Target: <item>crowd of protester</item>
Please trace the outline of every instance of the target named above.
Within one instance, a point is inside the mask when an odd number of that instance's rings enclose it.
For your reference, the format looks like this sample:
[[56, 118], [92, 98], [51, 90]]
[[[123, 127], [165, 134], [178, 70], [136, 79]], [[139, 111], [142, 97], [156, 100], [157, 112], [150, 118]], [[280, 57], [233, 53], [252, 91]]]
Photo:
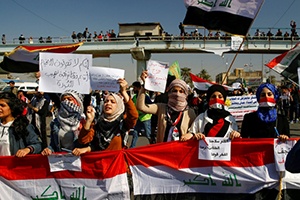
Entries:
[[[129, 85], [125, 79], [118, 79], [120, 89], [118, 93], [106, 91], [93, 91], [88, 95], [83, 95], [73, 90], [68, 90], [61, 94], [42, 93], [37, 89], [33, 92], [16, 91], [12, 82], [10, 91], [2, 93], [0, 97], [0, 116], [1, 122], [0, 127], [3, 131], [0, 151], [0, 155], [15, 155], [21, 157], [29, 153], [40, 153], [44, 155], [49, 155], [55, 152], [67, 151], [77, 155], [93, 151], [118, 150], [125, 148], [135, 148], [140, 135], [145, 136], [150, 144], [173, 141], [202, 140], [206, 137], [249, 138], [278, 138], [283, 141], [289, 140], [290, 134], [289, 124], [298, 122], [299, 112], [299, 100], [298, 87], [294, 84], [277, 87], [270, 83], [263, 83], [254, 91], [250, 88], [244, 87], [242, 83], [237, 82], [232, 85], [233, 90], [229, 92], [221, 85], [216, 84], [209, 87], [207, 91], [192, 89], [182, 80], [169, 75], [166, 84], [166, 90], [163, 94], [145, 90], [144, 84], [148, 76], [147, 71], [143, 71], [140, 77], [141, 81], [136, 81]], [[257, 111], [245, 115], [240, 130], [235, 119], [228, 110], [226, 103], [227, 96], [238, 96], [240, 95], [256, 95], [258, 106]], [[46, 125], [50, 126], [50, 144], [47, 139]], [[52, 117], [51, 123], [47, 124], [46, 117]], [[37, 83], [41, 74], [37, 72]], [[129, 142], [129, 135], [133, 135], [133, 139]], [[10, 131], [12, 124], [14, 128]]]

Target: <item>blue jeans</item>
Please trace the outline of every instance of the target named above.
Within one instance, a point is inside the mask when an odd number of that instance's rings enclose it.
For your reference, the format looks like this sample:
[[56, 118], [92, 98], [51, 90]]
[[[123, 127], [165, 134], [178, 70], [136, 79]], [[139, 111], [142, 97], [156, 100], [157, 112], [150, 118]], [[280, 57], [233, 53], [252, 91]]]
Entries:
[[136, 143], [138, 139], [139, 134], [143, 128], [144, 132], [145, 130], [145, 135], [148, 139], [150, 142], [151, 136], [150, 138], [151, 132], [151, 119], [148, 120], [141, 122], [142, 121], [138, 120], [136, 126], [134, 128], [133, 133], [132, 131], [133, 135], [133, 136], [130, 148], [132, 148], [136, 146]]

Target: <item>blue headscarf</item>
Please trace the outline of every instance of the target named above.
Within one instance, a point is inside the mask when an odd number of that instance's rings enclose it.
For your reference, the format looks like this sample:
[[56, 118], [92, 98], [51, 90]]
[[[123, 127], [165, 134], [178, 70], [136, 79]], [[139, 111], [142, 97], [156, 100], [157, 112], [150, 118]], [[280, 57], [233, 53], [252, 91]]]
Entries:
[[[257, 114], [260, 120], [261, 120], [267, 123], [276, 121], [277, 117], [277, 111], [275, 107], [267, 108], [258, 107]], [[276, 103], [279, 97], [279, 93], [275, 86], [272, 84], [268, 83], [264, 83], [260, 85], [256, 92], [256, 96], [258, 103], [260, 99], [260, 95], [263, 89], [263, 88], [267, 88], [273, 93]]]

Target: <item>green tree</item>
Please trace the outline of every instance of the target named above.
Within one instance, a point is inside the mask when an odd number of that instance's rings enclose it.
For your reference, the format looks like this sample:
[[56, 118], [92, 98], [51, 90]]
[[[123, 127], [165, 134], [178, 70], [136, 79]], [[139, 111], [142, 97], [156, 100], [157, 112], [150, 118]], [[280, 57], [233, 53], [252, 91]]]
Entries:
[[183, 67], [185, 68], [181, 68], [181, 76], [182, 80], [184, 80], [189, 86], [193, 86], [190, 76], [191, 68]]
[[197, 76], [203, 79], [210, 81], [212, 81], [211, 77], [205, 69], [204, 69], [200, 71], [201, 72], [197, 74]]

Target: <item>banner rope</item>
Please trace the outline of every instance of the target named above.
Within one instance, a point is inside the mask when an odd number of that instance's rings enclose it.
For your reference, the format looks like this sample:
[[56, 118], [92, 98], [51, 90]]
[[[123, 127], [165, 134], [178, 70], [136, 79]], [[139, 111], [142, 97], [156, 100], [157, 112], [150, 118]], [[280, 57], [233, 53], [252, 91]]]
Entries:
[[282, 198], [282, 181], [284, 172], [282, 171], [280, 171], [279, 184], [279, 191], [276, 199], [279, 200], [283, 199]]

